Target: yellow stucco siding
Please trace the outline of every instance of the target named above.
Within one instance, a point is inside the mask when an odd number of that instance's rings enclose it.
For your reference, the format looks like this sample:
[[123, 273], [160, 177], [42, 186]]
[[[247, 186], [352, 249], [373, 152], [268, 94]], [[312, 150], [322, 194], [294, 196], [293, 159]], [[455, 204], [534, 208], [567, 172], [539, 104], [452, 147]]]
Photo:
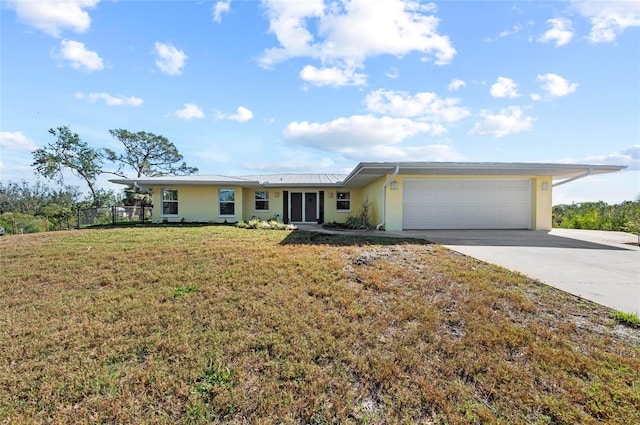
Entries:
[[[332, 188], [325, 189], [324, 194], [324, 221], [328, 223], [336, 222], [339, 223], [344, 223], [349, 216], [353, 216], [359, 214], [361, 199], [360, 190], [341, 188]], [[337, 207], [338, 202], [337, 195], [338, 192], [350, 192], [350, 210], [338, 210]]]
[[[243, 188], [243, 207], [244, 215], [243, 219], [247, 221], [254, 217], [263, 220], [270, 220], [277, 216], [279, 220], [283, 220], [283, 190], [278, 188]], [[255, 191], [268, 192], [268, 210], [256, 210], [256, 204]]]
[[373, 227], [377, 225], [382, 221], [382, 207], [383, 203], [382, 186], [388, 176], [384, 176], [361, 188], [361, 196], [362, 202], [368, 201], [369, 205], [370, 223]]
[[[346, 189], [333, 187], [323, 188], [245, 188], [234, 186], [227, 186], [223, 188], [235, 190], [235, 214], [231, 216], [220, 216], [218, 194], [222, 186], [158, 186], [153, 188], [153, 200], [154, 204], [153, 221], [157, 223], [164, 221], [210, 222], [214, 223], [247, 221], [254, 217], [267, 220], [276, 216], [282, 220], [288, 212], [283, 211], [284, 192], [324, 193], [324, 221], [344, 223], [349, 216], [359, 216], [364, 200], [368, 201], [369, 205], [370, 224], [374, 226], [384, 221], [384, 229], [391, 231], [403, 230], [403, 189], [404, 179], [529, 179], [531, 183], [531, 230], [550, 230], [552, 226], [552, 176], [533, 176], [439, 175], [434, 176], [408, 175], [398, 175], [393, 180], [397, 183], [397, 187], [393, 189], [388, 185], [383, 196], [382, 186], [390, 175], [384, 175], [360, 189]], [[163, 216], [162, 188], [173, 189], [178, 190], [178, 214], [173, 216]], [[269, 209], [265, 211], [255, 211], [255, 190], [267, 191], [269, 195]], [[350, 192], [350, 210], [346, 211], [337, 210], [337, 192]], [[386, 202], [385, 214], [383, 218], [383, 197]]]
[[[175, 222], [183, 221], [190, 222], [209, 222], [213, 223], [234, 222], [239, 221], [243, 215], [243, 188], [234, 186], [217, 187], [211, 186], [181, 186], [158, 186], [153, 188], [153, 200], [154, 204], [153, 217], [153, 222], [164, 222], [162, 221]], [[234, 215], [220, 215], [219, 200], [219, 189], [231, 189], [235, 190]], [[174, 215], [163, 215], [163, 206], [162, 193], [163, 189], [174, 189], [178, 191], [178, 214]]]
[[552, 230], [552, 176], [538, 176], [532, 180], [532, 230]]

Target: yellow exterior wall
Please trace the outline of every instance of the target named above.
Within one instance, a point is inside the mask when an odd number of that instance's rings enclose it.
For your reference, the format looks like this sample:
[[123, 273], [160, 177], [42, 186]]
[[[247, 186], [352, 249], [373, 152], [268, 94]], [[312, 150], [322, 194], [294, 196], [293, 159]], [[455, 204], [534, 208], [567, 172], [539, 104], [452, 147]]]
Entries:
[[[323, 188], [270, 188], [260, 189], [231, 186], [220, 187], [206, 186], [158, 186], [153, 188], [153, 222], [158, 223], [165, 221], [174, 222], [184, 221], [191, 222], [231, 223], [243, 220], [247, 221], [254, 217], [267, 220], [277, 216], [281, 221], [284, 217], [283, 204], [284, 192], [320, 192]], [[550, 230], [552, 226], [552, 176], [501, 176], [467, 175], [454, 176], [448, 175], [431, 176], [409, 175], [398, 175], [393, 180], [397, 182], [397, 189], [393, 190], [389, 184], [385, 190], [386, 206], [386, 217], [382, 217], [382, 206], [383, 200], [382, 185], [390, 175], [386, 175], [359, 189], [345, 189], [330, 187], [324, 189], [324, 221], [328, 223], [335, 222], [344, 223], [349, 216], [359, 216], [363, 201], [369, 201], [370, 224], [374, 226], [384, 221], [384, 228], [389, 231], [400, 231], [403, 227], [403, 187], [404, 179], [450, 179], [459, 178], [468, 179], [472, 178], [485, 179], [491, 178], [502, 179], [524, 178], [531, 179], [531, 230]], [[235, 189], [235, 216], [219, 216], [218, 193], [219, 188]], [[163, 188], [178, 189], [178, 216], [163, 217], [161, 193]], [[267, 190], [269, 194], [269, 211], [255, 211], [254, 190]], [[351, 195], [351, 211], [337, 211], [337, 191], [349, 191]]]
[[[227, 222], [231, 223], [239, 221], [243, 216], [243, 188], [235, 186], [214, 187], [212, 186], [158, 186], [153, 188], [153, 200], [154, 204], [153, 215], [153, 222], [159, 223], [164, 221], [173, 222], [178, 222], [182, 221], [191, 222], [199, 222], [220, 223]], [[219, 216], [218, 190], [221, 189], [235, 189], [235, 214], [232, 216]], [[162, 211], [162, 189], [178, 189], [178, 212], [177, 216], [163, 216]]]
[[[336, 188], [332, 187], [324, 190], [324, 221], [327, 223], [345, 223], [348, 217], [359, 215], [361, 203], [361, 194], [359, 189]], [[351, 209], [348, 211], [337, 211], [337, 192], [350, 192]]]
[[369, 224], [376, 227], [382, 220], [382, 209], [383, 203], [382, 186], [387, 178], [389, 176], [383, 176], [367, 185], [361, 189], [361, 196], [362, 202], [368, 201], [369, 205], [369, 213], [371, 218]]
[[532, 179], [532, 230], [552, 230], [552, 176], [538, 176]]
[[[244, 188], [243, 201], [244, 220], [247, 221], [254, 217], [263, 220], [270, 220], [277, 216], [279, 220], [283, 220], [283, 190], [279, 188]], [[269, 194], [269, 209], [265, 211], [255, 211], [255, 191], [267, 191]]]

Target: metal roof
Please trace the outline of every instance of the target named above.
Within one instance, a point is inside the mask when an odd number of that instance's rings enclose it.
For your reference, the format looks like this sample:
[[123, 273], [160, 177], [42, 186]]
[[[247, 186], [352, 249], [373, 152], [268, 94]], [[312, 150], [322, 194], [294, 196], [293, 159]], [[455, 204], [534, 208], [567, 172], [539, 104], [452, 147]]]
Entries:
[[243, 178], [250, 180], [254, 180], [262, 182], [264, 186], [276, 187], [281, 186], [316, 186], [339, 185], [347, 176], [347, 174], [272, 174], [266, 175], [243, 176]]
[[455, 176], [478, 175], [523, 176], [552, 176], [554, 180], [562, 179], [571, 180], [585, 176], [620, 171], [627, 166], [550, 163], [513, 163], [479, 162], [364, 162], [358, 164], [350, 174], [275, 174], [234, 177], [217, 175], [203, 176], [192, 175], [188, 176], [170, 176], [117, 179], [109, 180], [114, 183], [129, 185], [136, 184], [143, 187], [162, 185], [234, 185], [246, 187], [325, 187], [329, 186], [353, 188], [362, 187], [399, 169], [399, 174], [408, 175], [448, 175]]
[[259, 185], [260, 181], [252, 181], [244, 178], [216, 175], [189, 175], [187, 176], [170, 176], [148, 177], [132, 178], [110, 179], [109, 181], [114, 183], [128, 185], [137, 184], [141, 186], [172, 185], [215, 185], [226, 184], [249, 185]]

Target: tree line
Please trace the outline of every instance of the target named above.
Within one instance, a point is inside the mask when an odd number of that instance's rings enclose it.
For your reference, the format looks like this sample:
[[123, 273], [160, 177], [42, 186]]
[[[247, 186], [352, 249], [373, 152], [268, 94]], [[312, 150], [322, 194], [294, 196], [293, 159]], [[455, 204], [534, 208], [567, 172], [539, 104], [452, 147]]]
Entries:
[[[122, 129], [109, 130], [110, 135], [123, 145], [119, 151], [106, 148], [94, 148], [83, 140], [67, 126], [49, 129], [49, 134], [55, 139], [34, 151], [32, 166], [37, 176], [59, 185], [53, 188], [39, 180], [32, 184], [27, 182], [0, 182], [0, 225], [9, 233], [15, 233], [19, 226], [22, 233], [68, 228], [78, 209], [107, 206], [119, 204], [137, 206], [151, 205], [149, 194], [135, 187], [125, 189], [123, 199], [113, 191], [99, 188], [97, 182], [99, 175], [108, 174], [125, 178], [132, 177], [150, 177], [168, 175], [187, 175], [197, 173], [198, 169], [187, 165], [176, 146], [164, 136], [142, 131], [132, 132]], [[65, 173], [70, 173], [80, 179], [88, 189], [89, 197], [84, 197], [79, 187], [65, 185]]]
[[622, 231], [636, 234], [640, 233], [640, 193], [634, 201], [626, 201], [619, 204], [610, 205], [602, 201], [596, 202], [587, 202], [571, 204], [563, 204], [554, 206], [552, 213], [553, 227], [560, 228], [567, 228], [616, 231]]

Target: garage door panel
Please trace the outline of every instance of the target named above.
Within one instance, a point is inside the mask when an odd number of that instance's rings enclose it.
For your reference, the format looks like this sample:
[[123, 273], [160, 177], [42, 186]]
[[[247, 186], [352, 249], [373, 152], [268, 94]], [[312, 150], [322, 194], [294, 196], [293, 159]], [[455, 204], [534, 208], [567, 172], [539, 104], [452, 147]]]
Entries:
[[403, 185], [403, 228], [409, 229], [530, 229], [531, 201], [531, 184], [529, 179], [407, 179]]

